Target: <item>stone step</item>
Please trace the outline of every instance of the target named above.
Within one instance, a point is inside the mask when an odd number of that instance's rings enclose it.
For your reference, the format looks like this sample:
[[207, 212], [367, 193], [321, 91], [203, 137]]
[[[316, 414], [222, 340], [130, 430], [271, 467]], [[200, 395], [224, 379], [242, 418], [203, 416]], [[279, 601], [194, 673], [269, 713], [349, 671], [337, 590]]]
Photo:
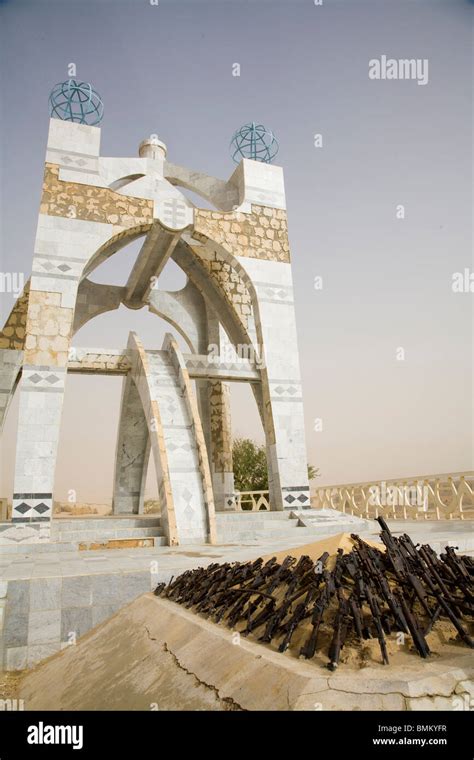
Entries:
[[[220, 543], [230, 543], [237, 544], [249, 540], [256, 540], [266, 542], [270, 539], [281, 539], [289, 535], [285, 531], [279, 530], [272, 530], [258, 531], [250, 529], [237, 532], [228, 532], [217, 531], [218, 541]], [[299, 531], [291, 531], [291, 536], [300, 536]]]
[[315, 537], [329, 535], [334, 535], [340, 533], [355, 533], [362, 536], [363, 532], [354, 529], [354, 525], [342, 522], [337, 521], [333, 522], [322, 523], [312, 526], [299, 526], [298, 531], [298, 535], [306, 535], [309, 537]]
[[160, 528], [161, 523], [160, 518], [128, 518], [80, 518], [66, 519], [60, 518], [52, 521], [51, 526], [52, 534], [58, 534], [74, 532], [80, 532], [86, 530], [124, 530], [140, 528]]
[[250, 523], [244, 523], [238, 526], [221, 525], [217, 525], [218, 534], [233, 535], [238, 535], [243, 531], [245, 532], [252, 531], [266, 535], [270, 532], [272, 533], [279, 532], [281, 533], [292, 532], [299, 527], [296, 520], [295, 521], [281, 522], [273, 521], [266, 523], [262, 522]]
[[[60, 533], [57, 537], [60, 541], [71, 542], [76, 542], [88, 540], [100, 540], [122, 538], [134, 538], [161, 537], [164, 531], [158, 527], [151, 527], [149, 528], [132, 528], [116, 530], [112, 529], [96, 529], [86, 530], [64, 531]], [[52, 536], [53, 541], [56, 537]]]
[[291, 513], [283, 511], [265, 511], [265, 510], [254, 512], [245, 510], [241, 512], [216, 512], [216, 521], [219, 523], [238, 523], [247, 520], [251, 521], [264, 519], [270, 521], [274, 520], [279, 521], [289, 521], [291, 518]]
[[[266, 541], [270, 539], [281, 539], [287, 536], [293, 536], [299, 541], [306, 538], [310, 542], [318, 538], [343, 532], [353, 532], [356, 528], [357, 521], [337, 515], [333, 511], [328, 514], [310, 515], [310, 519], [306, 519], [307, 512], [300, 513], [289, 511], [253, 512], [240, 512], [216, 513], [216, 520], [219, 543], [237, 543], [251, 540], [260, 541]], [[306, 520], [306, 526], [301, 522], [302, 518]]]
[[125, 536], [122, 537], [107, 539], [102, 538], [82, 541], [79, 541], [76, 545], [79, 551], [108, 550], [130, 549], [151, 548], [167, 545], [165, 536], [135, 537]]
[[[104, 539], [100, 537], [92, 540], [80, 541], [78, 540], [65, 542], [65, 541], [32, 544], [8, 545], [4, 545], [0, 546], [0, 555], [7, 555], [22, 554], [33, 555], [39, 553], [72, 553], [80, 550], [85, 550], [92, 544], [96, 544], [97, 549], [101, 548], [110, 550], [121, 548], [134, 549], [147, 548], [167, 545], [165, 536], [153, 536], [151, 537], [123, 537], [116, 539]], [[145, 543], [139, 545], [141, 541]], [[132, 547], [129, 542], [133, 542]]]

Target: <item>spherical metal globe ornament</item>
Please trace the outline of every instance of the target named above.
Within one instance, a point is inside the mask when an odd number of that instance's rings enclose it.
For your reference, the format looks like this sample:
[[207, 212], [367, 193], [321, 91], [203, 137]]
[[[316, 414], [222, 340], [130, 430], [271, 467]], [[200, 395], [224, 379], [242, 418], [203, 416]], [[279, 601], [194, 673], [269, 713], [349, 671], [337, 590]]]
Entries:
[[267, 163], [271, 163], [277, 154], [279, 149], [279, 145], [272, 131], [266, 129], [263, 125], [253, 122], [244, 125], [234, 133], [230, 145], [232, 158], [235, 163], [239, 163], [242, 158], [250, 159]]
[[51, 117], [82, 124], [86, 124], [91, 126], [99, 124], [103, 117], [104, 106], [101, 97], [92, 87], [89, 83], [83, 82], [78, 82], [72, 78], [67, 81], [58, 84], [52, 89], [49, 99], [50, 113]]

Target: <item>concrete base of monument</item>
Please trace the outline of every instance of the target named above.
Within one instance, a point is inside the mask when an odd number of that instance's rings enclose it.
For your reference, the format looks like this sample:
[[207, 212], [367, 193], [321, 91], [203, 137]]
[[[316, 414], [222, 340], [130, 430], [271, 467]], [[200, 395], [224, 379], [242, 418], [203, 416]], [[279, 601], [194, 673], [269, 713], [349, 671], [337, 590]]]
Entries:
[[282, 655], [268, 647], [246, 639], [193, 613], [170, 601], [146, 593], [122, 609], [111, 618], [81, 638], [78, 643], [53, 656], [22, 677], [13, 696], [24, 700], [24, 710], [310, 710], [466, 710], [472, 706], [474, 694], [472, 653], [457, 645], [447, 643], [441, 651], [424, 661], [411, 652], [401, 650], [388, 667], [375, 662], [342, 664], [336, 673], [330, 673], [319, 660], [301, 660], [290, 654]]
[[[71, 638], [79, 638], [113, 615], [134, 599], [188, 570], [218, 562], [243, 562], [261, 557], [275, 556], [282, 559], [288, 554], [300, 556], [301, 552], [318, 551], [314, 544], [322, 539], [327, 543], [341, 538], [341, 523], [324, 530], [300, 527], [298, 516], [286, 517], [284, 527], [280, 528], [280, 513], [268, 513], [261, 521], [257, 513], [254, 518], [259, 524], [259, 537], [255, 538], [255, 523], [251, 539], [243, 539], [247, 531], [247, 515], [234, 513], [227, 535], [229, 540], [215, 545], [174, 547], [156, 545], [152, 547], [111, 549], [78, 551], [59, 543], [0, 548], [0, 671], [21, 671], [30, 668], [69, 645]], [[394, 535], [408, 532], [415, 543], [428, 543], [438, 552], [444, 551], [445, 545], [458, 546], [460, 553], [474, 555], [474, 522], [453, 520], [426, 522], [389, 521]], [[356, 530], [367, 541], [378, 541], [378, 525], [374, 520], [368, 532]], [[355, 528], [348, 524], [345, 531], [350, 534]], [[316, 556], [328, 549], [325, 545]], [[81, 536], [84, 541], [91, 537]]]

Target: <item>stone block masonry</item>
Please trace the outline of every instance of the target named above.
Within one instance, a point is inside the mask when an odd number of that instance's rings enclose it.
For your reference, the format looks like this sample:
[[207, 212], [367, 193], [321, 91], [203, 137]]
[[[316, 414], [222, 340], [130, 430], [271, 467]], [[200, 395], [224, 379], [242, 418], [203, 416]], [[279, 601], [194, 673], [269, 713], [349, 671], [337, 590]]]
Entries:
[[[42, 660], [66, 647], [75, 645], [80, 637], [112, 615], [119, 609], [137, 597], [151, 590], [156, 581], [149, 571], [110, 573], [93, 573], [86, 575], [62, 575], [9, 580], [0, 582], [0, 667], [8, 671], [21, 670], [32, 667]], [[47, 558], [43, 566], [48, 565]]]

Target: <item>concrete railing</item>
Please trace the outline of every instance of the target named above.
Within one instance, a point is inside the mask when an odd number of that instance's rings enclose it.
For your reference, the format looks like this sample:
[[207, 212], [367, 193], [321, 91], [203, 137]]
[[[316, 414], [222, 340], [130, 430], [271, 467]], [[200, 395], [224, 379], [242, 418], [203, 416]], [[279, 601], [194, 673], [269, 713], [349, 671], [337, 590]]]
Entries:
[[365, 518], [372, 518], [382, 516], [392, 519], [419, 519], [424, 520], [459, 519], [474, 519], [474, 472], [466, 472], [371, 482], [318, 487], [312, 498], [312, 508], [331, 508], [344, 513]]
[[270, 511], [269, 492], [268, 490], [263, 490], [259, 491], [237, 492], [235, 494], [235, 507], [236, 511]]

